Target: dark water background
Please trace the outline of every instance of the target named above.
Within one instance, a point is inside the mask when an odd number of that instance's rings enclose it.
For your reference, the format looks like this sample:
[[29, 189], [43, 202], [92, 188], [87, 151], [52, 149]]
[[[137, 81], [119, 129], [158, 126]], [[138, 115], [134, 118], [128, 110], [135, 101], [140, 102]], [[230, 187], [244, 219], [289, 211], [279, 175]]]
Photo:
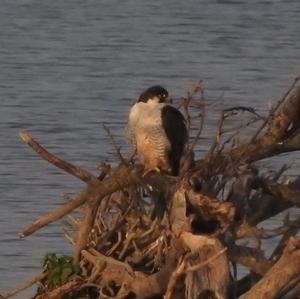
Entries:
[[[223, 99], [214, 109], [219, 112], [224, 106], [251, 105], [264, 114], [271, 103], [275, 103], [300, 70], [300, 4], [298, 0], [248, 1], [222, 0], [186, 1], [88, 0], [41, 1], [33, 0], [2, 0], [0, 8], [0, 239], [0, 290], [11, 288], [38, 272], [42, 256], [49, 251], [67, 253], [70, 249], [63, 239], [60, 225], [54, 224], [21, 241], [16, 237], [19, 231], [37, 217], [51, 210], [62, 202], [61, 192], [74, 193], [82, 188], [83, 184], [42, 161], [17, 138], [20, 131], [28, 131], [50, 150], [63, 158], [95, 172], [96, 165], [103, 159], [113, 159], [111, 146], [102, 128], [101, 122], [108, 123], [121, 144], [125, 143], [123, 136], [123, 127], [130, 104], [142, 89], [156, 83], [165, 84], [173, 97], [178, 98], [198, 79], [204, 79], [208, 105]], [[294, 154], [273, 161], [270, 166], [277, 170], [284, 160], [296, 160], [295, 174], [300, 173], [297, 161], [299, 154]], [[214, 133], [213, 116], [207, 121], [206, 136], [210, 136]], [[209, 141], [204, 137], [201, 149], [205, 150]], [[17, 298], [29, 298], [28, 293], [23, 293]]]

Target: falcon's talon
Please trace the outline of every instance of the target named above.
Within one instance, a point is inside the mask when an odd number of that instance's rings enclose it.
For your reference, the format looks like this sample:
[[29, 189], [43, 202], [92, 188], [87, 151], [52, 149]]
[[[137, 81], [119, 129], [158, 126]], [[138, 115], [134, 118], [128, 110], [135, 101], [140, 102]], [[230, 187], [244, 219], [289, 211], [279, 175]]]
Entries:
[[151, 185], [147, 185], [148, 188], [151, 193], [154, 189]]

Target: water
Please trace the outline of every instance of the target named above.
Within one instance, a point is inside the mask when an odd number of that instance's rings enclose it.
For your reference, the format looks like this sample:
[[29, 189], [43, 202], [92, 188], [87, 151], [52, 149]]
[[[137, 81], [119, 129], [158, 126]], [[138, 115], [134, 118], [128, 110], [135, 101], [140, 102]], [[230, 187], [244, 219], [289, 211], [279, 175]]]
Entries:
[[[59, 156], [96, 173], [95, 167], [102, 159], [115, 160], [109, 139], [102, 129], [102, 122], [108, 123], [120, 143], [124, 145], [123, 128], [127, 113], [132, 102], [144, 88], [157, 83], [163, 84], [175, 98], [183, 95], [190, 85], [200, 79], [204, 80], [209, 105], [221, 98], [223, 102], [214, 109], [219, 110], [224, 106], [241, 105], [252, 105], [262, 113], [266, 112], [270, 103], [276, 101], [300, 70], [299, 14], [300, 10], [299, 0], [247, 1], [191, 1], [114, 1], [91, 1], [68, 0], [61, 1], [13, 0], [2, 0], [0, 14], [0, 199], [0, 290], [10, 289], [38, 272], [42, 256], [47, 252], [52, 251], [64, 253], [71, 250], [63, 239], [60, 224], [54, 224], [21, 241], [17, 237], [18, 232], [37, 217], [51, 210], [62, 202], [61, 192], [75, 193], [82, 189], [84, 185], [41, 160], [17, 138], [20, 131], [28, 131], [40, 142]], [[213, 134], [212, 124], [209, 119], [205, 136]], [[282, 164], [280, 160], [271, 165], [275, 168]], [[24, 293], [16, 298], [28, 298], [28, 293]], [[203, 138], [202, 150], [207, 145]], [[292, 158], [297, 160], [297, 154]]]

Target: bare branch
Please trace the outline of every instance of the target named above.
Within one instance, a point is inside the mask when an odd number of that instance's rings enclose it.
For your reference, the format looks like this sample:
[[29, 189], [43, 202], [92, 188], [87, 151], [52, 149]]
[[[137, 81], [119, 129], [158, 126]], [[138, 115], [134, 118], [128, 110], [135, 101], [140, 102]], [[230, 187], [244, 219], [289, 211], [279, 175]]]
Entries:
[[59, 168], [76, 177], [87, 183], [92, 183], [96, 181], [97, 181], [97, 177], [96, 177], [87, 171], [77, 166], [75, 166], [57, 157], [53, 154], [49, 152], [39, 144], [28, 134], [24, 132], [20, 134], [20, 138], [26, 143], [39, 155], [45, 160]]
[[20, 286], [12, 290], [8, 291], [5, 292], [0, 294], [3, 298], [7, 298], [12, 297], [21, 292], [29, 288], [38, 282], [39, 282], [45, 278], [46, 276], [46, 274], [42, 272], [42, 273], [37, 274], [37, 275], [27, 282], [26, 282]]
[[115, 138], [111, 132], [111, 131], [108, 126], [104, 123], [103, 122], [103, 127], [107, 134], [110, 138], [113, 146], [118, 157], [121, 163], [125, 163], [125, 160], [121, 152], [121, 147], [117, 145], [117, 143], [115, 139]]

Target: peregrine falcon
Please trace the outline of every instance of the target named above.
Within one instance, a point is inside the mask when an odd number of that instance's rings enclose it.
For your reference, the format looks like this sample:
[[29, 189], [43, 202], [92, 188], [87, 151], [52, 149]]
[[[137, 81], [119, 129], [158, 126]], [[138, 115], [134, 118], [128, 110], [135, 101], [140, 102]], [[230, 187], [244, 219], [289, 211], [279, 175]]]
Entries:
[[179, 174], [180, 160], [185, 151], [188, 139], [188, 134], [186, 124], [184, 117], [179, 110], [168, 104], [171, 100], [166, 89], [160, 86], [152, 86], [144, 91], [139, 97], [137, 101], [130, 110], [127, 128], [129, 140], [136, 148], [138, 157], [144, 166], [146, 172], [153, 170], [157, 170], [168, 173], [175, 176]]

